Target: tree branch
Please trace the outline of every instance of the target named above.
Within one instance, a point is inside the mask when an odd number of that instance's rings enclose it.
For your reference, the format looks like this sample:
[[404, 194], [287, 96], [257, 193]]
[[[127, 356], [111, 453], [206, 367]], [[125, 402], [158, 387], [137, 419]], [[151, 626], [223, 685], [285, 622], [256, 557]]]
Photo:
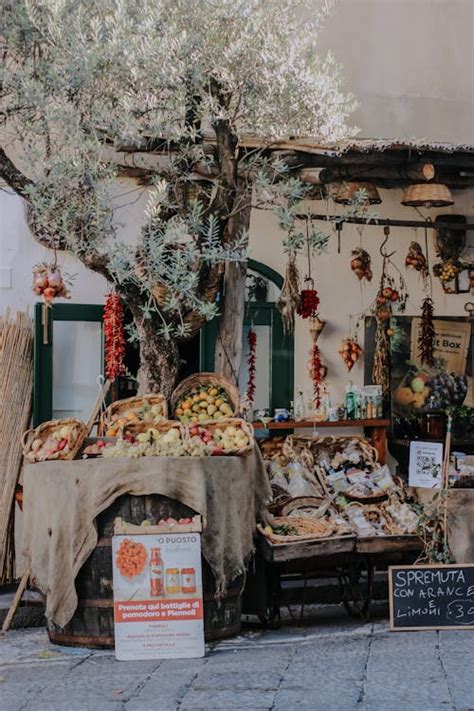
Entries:
[[10, 187], [22, 197], [28, 201], [27, 188], [34, 185], [33, 181], [23, 174], [15, 165], [12, 160], [8, 157], [3, 148], [0, 147], [0, 175]]

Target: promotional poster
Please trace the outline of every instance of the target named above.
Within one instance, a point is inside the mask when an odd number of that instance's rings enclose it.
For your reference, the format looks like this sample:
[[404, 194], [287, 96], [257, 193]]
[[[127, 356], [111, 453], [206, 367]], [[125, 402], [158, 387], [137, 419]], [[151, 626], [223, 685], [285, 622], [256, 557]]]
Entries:
[[200, 534], [196, 532], [184, 533], [168, 533], [149, 535], [117, 535], [113, 537], [113, 565], [115, 639], [116, 659], [123, 660], [204, 657], [204, 637]]

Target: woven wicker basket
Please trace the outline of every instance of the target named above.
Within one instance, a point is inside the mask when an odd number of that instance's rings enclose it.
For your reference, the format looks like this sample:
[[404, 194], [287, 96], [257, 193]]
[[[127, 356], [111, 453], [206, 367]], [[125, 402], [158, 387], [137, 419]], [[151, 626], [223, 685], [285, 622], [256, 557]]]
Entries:
[[358, 191], [365, 190], [367, 197], [367, 203], [371, 205], [374, 204], [380, 204], [382, 201], [378, 191], [374, 184], [366, 182], [354, 182], [346, 181], [341, 183], [331, 184], [328, 191], [336, 203], [348, 205], [353, 200]]
[[375, 465], [377, 463], [378, 453], [376, 449], [361, 435], [325, 435], [316, 437], [309, 435], [292, 435], [287, 438], [289, 446], [296, 451], [307, 450], [314, 456], [316, 450], [323, 447], [329, 450], [332, 455], [345, 446], [355, 441], [362, 454], [369, 460], [369, 463]]
[[[223, 452], [222, 456], [240, 456], [248, 453], [254, 449], [254, 431], [252, 426], [244, 420], [239, 418], [226, 418], [219, 420], [212, 420], [205, 422], [201, 422], [195, 423], [195, 426], [202, 426], [211, 431], [212, 432], [216, 429], [223, 429], [229, 426], [233, 426], [242, 429], [247, 436], [249, 440], [248, 446], [231, 452]], [[191, 436], [190, 433], [191, 425], [186, 427], [187, 436]]]
[[207, 388], [213, 386], [221, 388], [226, 392], [233, 410], [233, 415], [238, 415], [240, 410], [240, 395], [238, 389], [232, 383], [222, 376], [214, 373], [196, 373], [183, 380], [176, 388], [171, 396], [171, 405], [172, 415], [175, 416], [176, 405], [180, 398], [196, 388], [203, 387]]
[[[105, 434], [115, 415], [120, 415], [128, 411], [133, 413], [145, 405], [153, 406], [154, 405], [160, 405], [162, 410], [163, 418], [166, 419], [168, 415], [168, 408], [166, 398], [161, 394], [149, 394], [144, 396], [138, 396], [116, 401], [109, 406], [101, 415], [99, 429], [101, 434]], [[136, 420], [133, 417], [130, 421], [118, 430], [129, 430], [132, 424], [142, 428], [136, 431], [142, 431], [154, 426], [154, 423]]]
[[[194, 310], [191, 310], [186, 313], [181, 314], [182, 322], [189, 327], [188, 333], [178, 340], [189, 340], [195, 336], [206, 322], [206, 317]], [[222, 277], [224, 268], [220, 266], [216, 271], [214, 277], [211, 282], [201, 295], [202, 301], [209, 303], [214, 303], [221, 286]], [[152, 292], [158, 306], [164, 307], [169, 295], [169, 290], [167, 286], [163, 284], [156, 284]]]
[[32, 451], [31, 448], [32, 442], [36, 439], [40, 439], [43, 441], [54, 432], [63, 427], [73, 425], [73, 429], [69, 438], [72, 444], [67, 451], [62, 450], [46, 460], [73, 460], [79, 452], [88, 433], [87, 428], [83, 422], [75, 418], [67, 418], [67, 419], [47, 421], [37, 427], [26, 431], [23, 435], [22, 440], [22, 445], [23, 453], [25, 457]]
[[434, 183], [421, 183], [408, 186], [405, 190], [401, 203], [406, 206], [417, 207], [441, 207], [453, 205], [454, 201], [451, 193], [449, 189], [446, 185]]
[[267, 533], [259, 523], [257, 526], [258, 530], [274, 544], [283, 544], [330, 537], [335, 532], [335, 526], [333, 520], [321, 519], [313, 520], [306, 518], [292, 517], [277, 517], [273, 519], [273, 524], [286, 524], [302, 532], [297, 535], [282, 535], [274, 533]]

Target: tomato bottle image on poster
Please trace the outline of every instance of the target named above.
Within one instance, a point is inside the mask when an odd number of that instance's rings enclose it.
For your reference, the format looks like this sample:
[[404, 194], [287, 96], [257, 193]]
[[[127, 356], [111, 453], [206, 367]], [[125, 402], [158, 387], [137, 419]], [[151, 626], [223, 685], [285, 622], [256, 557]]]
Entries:
[[181, 658], [204, 656], [204, 637], [200, 533], [196, 531], [182, 534], [169, 533], [157, 534], [117, 535], [113, 537], [114, 620], [116, 656], [118, 660]]
[[163, 596], [164, 592], [164, 570], [163, 561], [161, 557], [161, 552], [160, 548], [151, 548], [150, 571], [150, 595], [153, 597]]

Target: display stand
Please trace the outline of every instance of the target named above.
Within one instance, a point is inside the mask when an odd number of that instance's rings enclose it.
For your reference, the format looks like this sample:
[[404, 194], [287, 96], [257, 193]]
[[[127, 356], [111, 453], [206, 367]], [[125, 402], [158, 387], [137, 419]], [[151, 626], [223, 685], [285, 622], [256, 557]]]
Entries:
[[[308, 580], [329, 577], [337, 579], [342, 595], [342, 601], [349, 614], [362, 617], [365, 621], [369, 620], [373, 593], [374, 573], [378, 564], [398, 561], [414, 560], [422, 549], [422, 542], [416, 535], [383, 536], [363, 539], [351, 535], [274, 545], [260, 533], [257, 540], [256, 562], [247, 584], [247, 593], [243, 611], [256, 614], [264, 627], [279, 627], [282, 579], [289, 576], [303, 580], [299, 619], [301, 624], [307, 599]], [[363, 592], [358, 588], [363, 574], [366, 578]], [[256, 602], [253, 610], [245, 603], [252, 598]], [[254, 594], [258, 588], [259, 596]]]

